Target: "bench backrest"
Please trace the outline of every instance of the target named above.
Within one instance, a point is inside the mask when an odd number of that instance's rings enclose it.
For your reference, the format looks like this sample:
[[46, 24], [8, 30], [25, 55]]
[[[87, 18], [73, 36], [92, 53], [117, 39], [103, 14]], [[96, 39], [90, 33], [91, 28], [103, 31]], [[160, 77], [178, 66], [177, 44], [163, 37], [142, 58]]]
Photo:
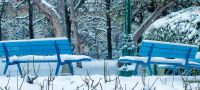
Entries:
[[48, 55], [65, 54], [70, 54], [74, 53], [72, 51], [71, 45], [68, 39], [66, 38], [49, 38], [47, 39], [39, 39], [23, 40], [19, 40], [5, 41], [1, 41], [0, 44], [0, 54], [1, 58], [2, 56], [6, 57], [15, 56], [34, 55], [44, 55], [42, 56]]
[[148, 57], [157, 57], [174, 58], [183, 58], [187, 60], [190, 59], [194, 59], [196, 54], [198, 50], [198, 46], [194, 45], [182, 44], [177, 43], [173, 43], [157, 41], [147, 40], [143, 40], [141, 44], [140, 45], [139, 56]]

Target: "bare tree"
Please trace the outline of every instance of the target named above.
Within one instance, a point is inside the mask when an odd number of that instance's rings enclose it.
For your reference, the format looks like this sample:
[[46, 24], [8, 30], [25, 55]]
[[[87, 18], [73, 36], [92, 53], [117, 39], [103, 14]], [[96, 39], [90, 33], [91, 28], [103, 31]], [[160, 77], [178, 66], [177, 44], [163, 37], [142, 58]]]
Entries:
[[[80, 55], [81, 53], [79, 52], [81, 52], [80, 47], [80, 43], [79, 40], [80, 42], [79, 38], [77, 26], [76, 23], [77, 25], [76, 20], [76, 16], [75, 12], [78, 7], [85, 1], [83, 0], [79, 0], [79, 2], [76, 6], [75, 4], [75, 0], [68, 0], [68, 4], [70, 12], [71, 27], [72, 32], [73, 30], [74, 38], [75, 52], [76, 55]], [[81, 63], [77, 63], [77, 66], [81, 68], [82, 68], [82, 64]]]

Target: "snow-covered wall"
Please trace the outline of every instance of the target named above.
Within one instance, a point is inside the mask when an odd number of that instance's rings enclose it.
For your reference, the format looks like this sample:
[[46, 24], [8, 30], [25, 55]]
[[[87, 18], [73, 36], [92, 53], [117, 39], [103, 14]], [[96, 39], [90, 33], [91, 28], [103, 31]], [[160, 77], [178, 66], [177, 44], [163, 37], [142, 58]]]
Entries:
[[200, 46], [200, 7], [191, 7], [191, 8], [180, 10], [182, 11], [174, 12], [172, 13], [163, 18], [159, 19], [152, 24], [144, 34], [144, 39], [154, 40], [161, 41], [174, 42], [178, 43], [182, 43], [198, 45]]

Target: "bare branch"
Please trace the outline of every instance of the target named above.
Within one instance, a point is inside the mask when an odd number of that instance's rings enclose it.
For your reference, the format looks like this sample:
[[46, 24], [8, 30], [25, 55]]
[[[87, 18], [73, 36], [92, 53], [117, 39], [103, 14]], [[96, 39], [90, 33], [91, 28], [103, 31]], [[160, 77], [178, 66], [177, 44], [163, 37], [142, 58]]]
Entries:
[[161, 6], [157, 7], [157, 8], [153, 13], [147, 20], [143, 22], [141, 26], [138, 28], [134, 34], [134, 37], [133, 38], [136, 43], [140, 37], [145, 30], [155, 21], [158, 17], [167, 7], [171, 6], [174, 2], [174, 1], [175, 0], [171, 1], [168, 3], [167, 4], [165, 3]]
[[138, 81], [132, 89], [133, 90], [136, 88], [139, 83]]
[[159, 78], [157, 77], [156, 79], [151, 86], [150, 89], [151, 90], [155, 83]]

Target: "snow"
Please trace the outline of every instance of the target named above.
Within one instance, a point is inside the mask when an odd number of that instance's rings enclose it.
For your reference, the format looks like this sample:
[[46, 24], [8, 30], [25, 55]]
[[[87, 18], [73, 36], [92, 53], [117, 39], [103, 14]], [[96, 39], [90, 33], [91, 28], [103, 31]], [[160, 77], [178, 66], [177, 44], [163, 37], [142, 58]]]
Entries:
[[[43, 56], [31, 55], [27, 55], [25, 56], [13, 56], [9, 57], [9, 61], [12, 62], [16, 60], [18, 61], [22, 61], [27, 60], [25, 61], [30, 60], [35, 60], [33, 61], [42, 60], [57, 60], [57, 55], [47, 56]], [[66, 54], [62, 54], [60, 55], [61, 61], [62, 62], [64, 62], [68, 60], [73, 61], [77, 61], [85, 59], [90, 60], [92, 59], [88, 56], [82, 55], [72, 55]]]
[[[176, 63], [180, 64], [185, 65], [185, 60], [180, 58], [170, 59], [165, 58], [161, 57], [152, 57], [151, 60], [151, 62], [154, 62], [163, 63], [161, 62], [166, 63]], [[148, 57], [144, 57], [134, 56], [122, 56], [124, 57], [120, 57], [119, 60], [124, 61], [142, 61], [143, 63], [147, 63], [148, 61]]]
[[[80, 76], [70, 76], [64, 77], [66, 76], [59, 76], [61, 77], [56, 77], [54, 81], [54, 90], [63, 90], [62, 88], [64, 88], [64, 90], [72, 90], [76, 90], [77, 86], [82, 86], [80, 85], [84, 84], [80, 89], [81, 90], [87, 90], [87, 86], [85, 85], [83, 81], [82, 81]], [[175, 78], [174, 87], [172, 87], [172, 84], [173, 78], [169, 76], [162, 76], [164, 77], [159, 77], [159, 81], [158, 79], [154, 87], [156, 86], [156, 90], [184, 90], [182, 85], [181, 78], [182, 77], [173, 77]], [[138, 81], [139, 83], [134, 90], [141, 90], [143, 86], [141, 77], [139, 76], [135, 76], [137, 77], [120, 77], [120, 82], [123, 88], [125, 88], [125, 84], [127, 89], [127, 90], [131, 90]], [[99, 75], [92, 75], [91, 78], [95, 81], [94, 84], [96, 84], [99, 79], [102, 78], [101, 82], [103, 90], [114, 90], [115, 86], [115, 81], [111, 82], [104, 83], [103, 76]], [[37, 80], [38, 83], [35, 82], [33, 85], [29, 84], [25, 82], [24, 83], [22, 87], [22, 90], [40, 90], [39, 84], [42, 84], [43, 80], [45, 82], [44, 80], [48, 78], [46, 77], [39, 77]], [[13, 90], [17, 88], [16, 86], [17, 80], [16, 82], [17, 77], [12, 77], [11, 76], [9, 85], [11, 89], [12, 90]], [[155, 76], [151, 76], [153, 77], [147, 77], [146, 80], [147, 83], [149, 79], [149, 85], [152, 85], [154, 80], [156, 80], [157, 77]], [[0, 79], [1, 80], [6, 81], [9, 79], [6, 77], [1, 76]], [[6, 83], [4, 82], [0, 82], [0, 86], [2, 87], [6, 85]], [[22, 80], [19, 76], [19, 85], [21, 84]], [[164, 83], [163, 85], [161, 80], [165, 81], [166, 79], [166, 86]], [[111, 80], [112, 79], [116, 78], [116, 76], [111, 76]], [[99, 85], [97, 88], [97, 90], [101, 90]], [[85, 78], [86, 77], [81, 77], [83, 78]], [[117, 90], [119, 90], [118, 88]], [[91, 85], [91, 82], [90, 83]]]
[[194, 57], [200, 59], [200, 52], [197, 52], [196, 56]]
[[168, 63], [178, 63], [184, 65], [185, 65], [185, 61], [187, 61], [185, 59], [177, 58], [173, 59], [169, 59], [161, 57], [152, 57], [151, 62], [158, 62], [163, 63], [161, 62]]
[[144, 57], [134, 56], [123, 56], [118, 59], [122, 61], [125, 60], [123, 61], [129, 60], [133, 60], [138, 61], [147, 62], [148, 57]]
[[197, 33], [198, 35], [198, 31], [197, 30], [193, 30], [188, 36], [188, 38], [191, 40]]
[[[117, 60], [105, 60], [108, 66], [107, 68], [109, 72], [109, 78], [114, 81], [109, 82], [105, 83], [103, 74], [103, 70], [104, 60], [93, 60], [90, 62], [84, 62], [83, 64], [83, 68], [79, 68], [75, 67], [75, 75], [73, 76], [57, 76], [53, 82], [53, 90], [75, 90], [80, 86], [79, 90], [87, 90], [87, 86], [82, 79], [88, 78], [86, 79], [91, 80], [86, 75], [86, 70], [91, 74], [90, 78], [95, 81], [93, 86], [100, 80], [101, 85], [103, 90], [114, 90], [116, 80], [113, 80], [117, 77]], [[144, 78], [147, 86], [144, 87], [151, 87], [155, 80], [157, 79], [157, 80], [153, 86], [153, 88], [156, 87], [156, 90], [184, 90], [183, 85], [182, 78], [179, 76], [148, 76]], [[39, 85], [43, 83], [44, 83], [45, 87], [43, 88], [46, 88], [47, 81], [48, 77], [47, 76], [49, 72], [48, 68], [45, 64], [45, 66], [41, 66], [41, 70], [38, 72], [43, 72], [47, 74], [43, 76], [40, 76], [35, 80], [33, 84], [28, 84], [25, 80], [24, 82], [21, 90], [41, 90]], [[141, 90], [143, 87], [142, 77], [141, 76], [137, 76], [125, 77], [119, 76], [120, 83], [123, 89], [126, 87], [126, 90], [131, 90], [138, 82], [138, 84], [134, 90]], [[17, 79], [16, 75], [12, 75], [9, 82], [8, 86], [10, 87], [10, 90], [16, 90], [17, 88]], [[9, 77], [1, 75], [0, 78], [0, 87], [5, 87], [7, 83]], [[19, 77], [18, 78], [18, 85], [20, 86], [23, 79]], [[13, 69], [9, 69], [12, 74], [17, 72]], [[99, 84], [95, 90], [101, 90], [101, 88]], [[191, 84], [193, 89], [198, 85], [196, 84]], [[90, 86], [92, 83], [92, 81], [89, 81]], [[200, 77], [197, 77], [197, 79], [200, 79]], [[52, 88], [52, 85], [50, 85], [50, 88]], [[121, 90], [119, 88], [119, 86], [117, 90]], [[43, 70], [46, 68], [48, 70]], [[192, 78], [194, 77], [188, 77], [190, 78], [188, 79]], [[89, 90], [91, 90], [91, 86]], [[55, 68], [56, 64], [54, 67]]]
[[119, 68], [119, 70], [123, 70], [128, 71], [134, 70], [135, 66], [135, 64], [130, 64], [132, 65], [123, 65], [123, 66]]

